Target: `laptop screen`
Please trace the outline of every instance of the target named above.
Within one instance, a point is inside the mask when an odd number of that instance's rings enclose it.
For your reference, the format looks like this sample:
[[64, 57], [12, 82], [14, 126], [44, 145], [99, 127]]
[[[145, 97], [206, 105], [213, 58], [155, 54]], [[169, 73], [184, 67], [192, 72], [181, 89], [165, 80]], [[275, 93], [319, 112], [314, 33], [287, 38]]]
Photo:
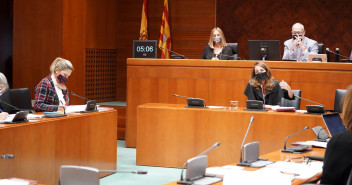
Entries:
[[324, 122], [326, 126], [328, 131], [329, 131], [330, 136], [334, 136], [336, 134], [341, 132], [346, 131], [346, 129], [342, 122], [340, 115], [337, 113], [334, 113], [330, 114], [323, 114], [322, 117]]

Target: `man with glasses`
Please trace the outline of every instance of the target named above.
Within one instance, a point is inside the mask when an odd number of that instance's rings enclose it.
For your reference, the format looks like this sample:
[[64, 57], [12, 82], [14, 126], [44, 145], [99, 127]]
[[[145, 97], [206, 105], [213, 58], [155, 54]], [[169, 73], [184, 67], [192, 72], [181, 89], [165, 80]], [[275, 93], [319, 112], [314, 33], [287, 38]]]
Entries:
[[308, 54], [318, 54], [318, 45], [317, 41], [310, 39], [307, 37], [305, 37], [305, 33], [304, 26], [300, 23], [295, 23], [292, 27], [292, 38], [284, 42], [284, 49], [283, 60], [294, 60], [302, 62], [303, 61], [308, 61]]

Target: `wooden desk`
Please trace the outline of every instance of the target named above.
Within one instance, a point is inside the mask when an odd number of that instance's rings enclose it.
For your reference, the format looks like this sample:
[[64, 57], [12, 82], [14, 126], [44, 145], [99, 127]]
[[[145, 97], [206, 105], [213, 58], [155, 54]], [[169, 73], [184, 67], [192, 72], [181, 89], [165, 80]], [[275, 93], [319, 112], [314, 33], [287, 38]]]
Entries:
[[[137, 106], [146, 103], [159, 103], [182, 104], [186, 104], [186, 99], [172, 96], [174, 94], [178, 94], [191, 97], [202, 98], [206, 100], [207, 105], [229, 106], [231, 100], [239, 100], [239, 106], [245, 107], [245, 103], [246, 97], [243, 93], [247, 83], [255, 61], [236, 61], [232, 60], [226, 61], [198, 60], [175, 60], [153, 59], [141, 59], [129, 58], [127, 61], [127, 111], [126, 134], [126, 147], [136, 147], [137, 119]], [[302, 92], [302, 97], [324, 104], [329, 109], [333, 109], [335, 92], [336, 89], [346, 89], [352, 82], [352, 64], [342, 63], [318, 63], [265, 61], [271, 69], [274, 77], [279, 81], [284, 80], [290, 85], [292, 89], [300, 89]], [[305, 109], [305, 105], [313, 103], [301, 100], [301, 109]]]
[[[286, 137], [302, 129], [306, 126], [313, 127], [318, 125], [323, 126], [323, 121], [320, 115], [298, 114], [300, 113], [269, 112], [214, 109], [184, 108], [184, 105], [178, 104], [164, 104], [150, 103], [138, 106], [137, 125], [137, 165], [173, 167], [181, 167], [187, 159], [194, 157], [211, 146], [216, 142], [220, 142], [221, 146], [206, 154], [209, 156], [208, 163], [209, 166], [220, 166], [228, 164], [232, 164], [239, 160], [240, 154], [240, 146], [249, 124], [250, 116], [255, 117], [245, 143], [256, 141], [260, 142], [260, 155], [283, 148], [284, 142]], [[288, 139], [287, 147], [294, 141], [308, 140], [316, 137], [311, 129]]]
[[116, 169], [117, 139], [116, 128], [117, 117], [116, 110], [109, 110], [83, 114], [78, 113], [58, 118], [44, 118], [37, 121], [18, 124], [0, 124], [0, 155], [7, 154], [13, 154], [15, 159], [0, 159], [0, 178], [16, 177], [20, 178], [37, 180], [39, 184], [53, 185], [58, 183], [60, 166], [63, 165], [78, 165], [95, 167], [99, 169]]
[[[325, 152], [325, 149], [314, 148], [311, 152], [306, 153], [302, 154], [296, 154], [282, 153], [281, 150], [279, 150], [265, 154], [260, 156], [261, 158], [265, 158], [272, 161], [284, 161], [287, 159], [293, 158], [296, 157], [306, 156], [310, 155], [311, 156], [324, 156]], [[303, 183], [310, 182], [314, 181], [319, 180], [322, 174], [320, 173], [308, 179], [295, 179], [292, 181], [292, 185], [298, 185]], [[177, 185], [177, 181], [172, 182], [165, 185]], [[246, 170], [256, 170], [259, 168], [253, 168], [245, 167]], [[219, 182], [215, 184], [213, 185], [220, 185], [224, 184], [221, 182]], [[237, 164], [232, 164], [235, 165]]]

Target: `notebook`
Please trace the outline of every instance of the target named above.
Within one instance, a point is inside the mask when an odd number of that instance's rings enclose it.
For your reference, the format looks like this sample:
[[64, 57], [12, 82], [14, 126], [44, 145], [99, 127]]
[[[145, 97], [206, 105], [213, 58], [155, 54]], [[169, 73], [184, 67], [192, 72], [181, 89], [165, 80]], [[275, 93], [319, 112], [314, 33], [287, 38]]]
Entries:
[[331, 136], [333, 136], [337, 134], [338, 133], [346, 131], [346, 129], [342, 122], [341, 118], [339, 114], [340, 113], [333, 113], [331, 114], [323, 114], [322, 117], [325, 124], [330, 135]]

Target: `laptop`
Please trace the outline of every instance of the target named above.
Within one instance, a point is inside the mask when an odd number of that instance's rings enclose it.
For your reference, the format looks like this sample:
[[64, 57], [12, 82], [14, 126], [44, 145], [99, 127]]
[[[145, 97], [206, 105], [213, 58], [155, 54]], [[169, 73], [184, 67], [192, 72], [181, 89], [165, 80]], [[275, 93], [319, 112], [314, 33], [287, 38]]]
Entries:
[[341, 118], [339, 114], [340, 113], [332, 113], [330, 114], [323, 114], [322, 117], [324, 122], [331, 137], [341, 132], [347, 131], [346, 130], [346, 129], [342, 122]]

